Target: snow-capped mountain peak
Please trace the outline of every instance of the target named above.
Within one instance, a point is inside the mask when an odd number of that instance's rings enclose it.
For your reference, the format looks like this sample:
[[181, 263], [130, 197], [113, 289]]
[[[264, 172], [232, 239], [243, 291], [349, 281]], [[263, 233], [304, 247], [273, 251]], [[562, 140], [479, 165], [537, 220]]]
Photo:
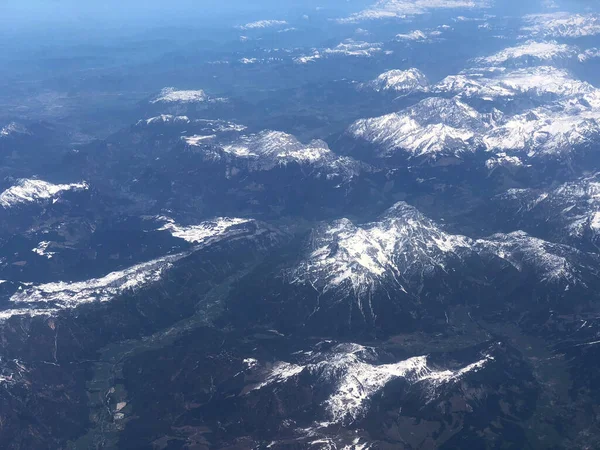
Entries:
[[400, 202], [388, 210], [379, 221], [358, 226], [347, 219], [340, 219], [315, 230], [311, 238], [311, 247], [305, 259], [293, 272], [292, 278], [294, 283], [308, 283], [317, 289], [324, 292], [340, 290], [344, 292], [352, 292], [359, 297], [369, 292], [382, 283], [396, 284], [398, 289], [405, 290], [404, 284], [416, 271], [431, 270], [435, 267], [443, 267], [445, 255], [469, 248], [470, 242], [466, 237], [450, 235], [444, 232], [435, 224], [406, 203]]
[[414, 156], [427, 155], [434, 158], [437, 154], [451, 150], [453, 152], [470, 151], [478, 145], [478, 135], [483, 133], [488, 129], [489, 125], [486, 118], [471, 107], [457, 99], [449, 99], [438, 97], [430, 97], [399, 113], [395, 113], [376, 118], [359, 120], [352, 125], [348, 131], [351, 136], [362, 139], [377, 145], [381, 150], [379, 156], [392, 156], [399, 148]]
[[415, 68], [413, 68], [406, 70], [391, 70], [383, 73], [374, 80], [363, 85], [361, 87], [372, 89], [377, 92], [390, 91], [397, 93], [406, 94], [414, 92], [424, 91], [428, 88], [429, 84], [427, 77], [419, 70]]

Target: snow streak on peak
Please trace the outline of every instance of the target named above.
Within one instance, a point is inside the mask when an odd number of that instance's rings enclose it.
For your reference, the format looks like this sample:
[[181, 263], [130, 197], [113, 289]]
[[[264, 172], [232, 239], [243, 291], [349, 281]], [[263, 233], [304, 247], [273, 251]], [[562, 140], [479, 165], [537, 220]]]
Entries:
[[416, 92], [426, 91], [429, 85], [427, 77], [419, 70], [415, 68], [413, 68], [406, 70], [391, 70], [383, 73], [374, 80], [361, 86], [375, 90], [376, 92], [389, 91], [405, 94]]
[[161, 231], [165, 230], [170, 232], [173, 236], [187, 241], [193, 244], [203, 244], [213, 239], [219, 239], [226, 235], [235, 234], [234, 228], [239, 225], [246, 224], [252, 220], [237, 218], [217, 218], [213, 220], [204, 222], [198, 225], [188, 226], [179, 226], [173, 219], [162, 216], [156, 219], [165, 222], [163, 226], [157, 230]]
[[259, 390], [273, 385], [278, 386], [288, 383], [299, 383], [299, 377], [321, 387], [331, 388], [331, 392], [322, 404], [329, 421], [349, 425], [363, 418], [369, 410], [371, 399], [389, 383], [397, 379], [403, 379], [411, 385], [420, 384], [425, 393], [424, 403], [434, 399], [440, 387], [460, 380], [468, 374], [481, 370], [495, 358], [485, 354], [480, 359], [456, 370], [434, 368], [430, 364], [427, 356], [419, 356], [388, 364], [380, 364], [377, 349], [352, 343], [333, 345], [330, 350], [321, 352], [306, 352], [310, 355], [298, 364], [278, 362], [266, 373], [265, 380], [254, 389]]
[[343, 23], [354, 23], [365, 20], [403, 18], [407, 16], [425, 14], [433, 10], [440, 9], [467, 9], [484, 8], [489, 6], [489, 1], [485, 0], [380, 0], [368, 8], [353, 14], [349, 17], [337, 20]]
[[562, 37], [575, 38], [600, 34], [600, 15], [596, 14], [574, 14], [566, 12], [554, 12], [556, 13], [528, 15], [525, 18], [527, 25], [523, 27], [523, 31], [534, 36], [553, 37]]
[[86, 190], [89, 186], [85, 182], [69, 184], [52, 184], [41, 180], [27, 179], [20, 179], [17, 184], [0, 193], [0, 205], [6, 209], [22, 204], [32, 203], [45, 200], [56, 198], [61, 192], [75, 190]]

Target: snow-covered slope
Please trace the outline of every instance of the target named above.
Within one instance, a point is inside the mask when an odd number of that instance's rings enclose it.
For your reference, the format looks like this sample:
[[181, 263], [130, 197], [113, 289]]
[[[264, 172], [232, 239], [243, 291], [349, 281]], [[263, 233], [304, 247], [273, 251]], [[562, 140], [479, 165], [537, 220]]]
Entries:
[[591, 109], [582, 104], [581, 108], [551, 108], [541, 107], [509, 118], [500, 125], [489, 132], [484, 138], [485, 146], [491, 150], [508, 151], [525, 151], [527, 156], [568, 154], [577, 146], [596, 142], [600, 134], [600, 110]]
[[404, 202], [400, 202], [388, 210], [378, 221], [357, 226], [347, 219], [338, 220], [316, 229], [310, 239], [310, 247], [301, 263], [290, 273], [290, 283], [310, 286], [322, 295], [329, 294], [342, 302], [354, 297], [361, 312], [367, 316], [374, 314], [370, 300], [377, 290], [395, 290], [418, 296], [423, 286], [423, 281], [438, 271], [445, 272], [465, 265], [467, 260], [477, 256], [489, 262], [491, 258], [501, 258], [490, 266], [493, 273], [502, 265], [500, 260], [504, 260], [518, 271], [527, 271], [533, 273], [541, 284], [560, 282], [567, 284], [585, 284], [581, 275], [596, 277], [595, 261], [600, 265], [600, 258], [588, 254], [584, 254], [569, 246], [550, 243], [530, 236], [523, 232], [497, 234], [485, 239], [473, 240], [465, 236], [449, 234], [438, 225]]
[[161, 114], [161, 115], [142, 120], [138, 121], [137, 125], [140, 126], [140, 125], [165, 124], [188, 124], [191, 122], [188, 116], [178, 116], [167, 114]]
[[[61, 309], [74, 308], [86, 303], [107, 302], [122, 294], [135, 291], [160, 281], [164, 274], [178, 261], [194, 252], [223, 241], [231, 242], [241, 238], [253, 238], [262, 234], [266, 229], [251, 220], [232, 218], [220, 218], [204, 222], [194, 226], [181, 226], [171, 219], [164, 217], [160, 217], [156, 220], [164, 224], [158, 230], [166, 230], [174, 236], [194, 244], [189, 251], [168, 255], [121, 270], [112, 272], [102, 277], [80, 281], [61, 281], [42, 284], [20, 283], [17, 291], [10, 298], [11, 310], [0, 311], [0, 318], [8, 318], [14, 315], [28, 315], [51, 314]], [[40, 247], [44, 248], [46, 243], [41, 243]]]
[[422, 393], [424, 405], [434, 400], [442, 387], [462, 379], [469, 374], [483, 369], [490, 363], [494, 361], [494, 357], [487, 354], [480, 355], [479, 359], [461, 367], [452, 369], [432, 366], [427, 356], [418, 356], [392, 363], [381, 363], [378, 351], [374, 348], [352, 343], [336, 344], [324, 351], [306, 351], [307, 356], [296, 363], [276, 362], [269, 370], [258, 364], [254, 364], [252, 371], [263, 372], [263, 380], [254, 390], [271, 389], [281, 389], [288, 385], [298, 385], [308, 382], [319, 387], [320, 392], [326, 390], [330, 392], [321, 405], [328, 422], [349, 425], [361, 419], [368, 413], [373, 396], [384, 389], [386, 385], [394, 380], [402, 379], [411, 385], [418, 385]]
[[388, 210], [379, 221], [358, 226], [347, 219], [341, 219], [315, 230], [311, 239], [311, 247], [305, 260], [292, 272], [292, 283], [308, 284], [324, 294], [331, 291], [340, 296], [352, 295], [362, 299], [383, 284], [388, 283], [395, 284], [397, 289], [406, 291], [408, 283], [413, 276], [433, 271], [434, 267], [443, 267], [448, 255], [470, 250], [471, 243], [467, 238], [448, 234], [414, 208], [401, 201]]
[[540, 283], [547, 283], [564, 284], [567, 289], [576, 285], [586, 286], [582, 277], [582, 273], [592, 274], [597, 279], [599, 272], [597, 264], [600, 263], [600, 258], [590, 254], [585, 254], [574, 248], [565, 245], [557, 244], [535, 238], [522, 231], [518, 231], [507, 234], [497, 234], [485, 239], [478, 240], [474, 246], [481, 252], [490, 252], [509, 263], [519, 271], [529, 270], [536, 275]]
[[[248, 219], [232, 218], [217, 218], [213, 220], [203, 222], [198, 225], [186, 226], [182, 226], [176, 223], [172, 218], [161, 216], [156, 219], [165, 224], [157, 230], [165, 230], [170, 232], [173, 236], [194, 244], [204, 244], [215, 239], [220, 239], [226, 236], [230, 237], [236, 233], [235, 227], [250, 222]], [[238, 231], [243, 232], [246, 230], [241, 229]]]
[[486, 166], [489, 170], [493, 170], [501, 167], [511, 169], [524, 167], [525, 166], [521, 159], [517, 156], [510, 156], [503, 152], [499, 152], [486, 161]]
[[[218, 145], [216, 147], [220, 153], [213, 155], [217, 158], [233, 158], [231, 162], [243, 164], [249, 170], [270, 170], [274, 168], [288, 165], [293, 163], [314, 170], [322, 172], [329, 177], [340, 176], [346, 178], [351, 178], [360, 172], [362, 165], [348, 157], [342, 157], [333, 153], [324, 141], [314, 140], [305, 145], [292, 135], [281, 132], [266, 130], [257, 134], [245, 135], [232, 142]], [[190, 137], [187, 141], [188, 145], [201, 145], [205, 139], [198, 141]]]
[[490, 65], [494, 66], [503, 65], [513, 66], [520, 65], [528, 65], [541, 62], [545, 63], [571, 59], [576, 57], [579, 52], [577, 47], [566, 44], [561, 44], [554, 40], [548, 41], [534, 41], [532, 40], [516, 46], [507, 48], [495, 54], [489, 56], [476, 59], [476, 62], [483, 65]]
[[32, 249], [32, 251], [40, 256], [47, 257], [45, 258], [51, 259], [54, 257], [55, 253], [56, 252], [50, 251], [47, 249], [53, 244], [49, 241], [41, 241], [36, 247]]
[[401, 94], [407, 94], [415, 92], [421, 92], [426, 91], [429, 85], [427, 77], [418, 69], [413, 68], [406, 70], [391, 70], [383, 73], [373, 80], [360, 86], [363, 88], [371, 89], [377, 92], [389, 91]]
[[590, 94], [597, 90], [588, 83], [574, 78], [567, 70], [559, 69], [549, 66], [540, 67], [531, 67], [510, 71], [499, 70], [494, 72], [490, 77], [489, 73], [473, 71], [462, 74], [449, 76], [433, 87], [433, 92], [457, 95], [465, 98], [476, 97], [491, 100], [502, 98], [511, 98], [519, 96], [538, 97], [546, 95], [561, 98], [572, 96]]
[[380, 149], [378, 155], [382, 157], [391, 156], [400, 149], [412, 156], [426, 156], [434, 158], [444, 153], [457, 154], [474, 151], [481, 144], [480, 136], [486, 133], [490, 126], [488, 119], [471, 107], [457, 99], [449, 99], [432, 97], [424, 100], [402, 112], [371, 119], [362, 119], [352, 124], [348, 131], [351, 136], [374, 144]]
[[418, 42], [431, 42], [435, 39], [439, 39], [439, 36], [441, 36], [442, 32], [438, 30], [430, 31], [414, 30], [410, 32], [398, 34], [395, 36], [395, 40], [399, 41]]
[[496, 198], [498, 202], [497, 206], [515, 218], [524, 220], [528, 223], [534, 223], [542, 222], [553, 229], [553, 235], [562, 242], [579, 243], [590, 241], [594, 246], [600, 244], [600, 174], [594, 175], [565, 183], [553, 189], [544, 190], [528, 189], [512, 189]]
[[587, 49], [578, 55], [578, 59], [580, 62], [584, 62], [595, 59], [600, 58], [600, 49], [599, 49], [595, 47]]
[[88, 184], [84, 182], [68, 184], [54, 184], [40, 180], [28, 179], [20, 179], [17, 184], [0, 193], [0, 205], [6, 209], [20, 205], [54, 199], [58, 198], [61, 193], [67, 191], [71, 191], [84, 190], [88, 189]]
[[[348, 130], [349, 135], [376, 145], [376, 156], [386, 157], [402, 151], [409, 156], [425, 156], [432, 159], [446, 155], [458, 156], [481, 149], [523, 158], [571, 153], [577, 146], [589, 145], [600, 140], [600, 90], [588, 83], [574, 78], [567, 70], [546, 66], [513, 70], [473, 71], [446, 78], [431, 88], [432, 92], [446, 96], [452, 94], [454, 98], [429, 98], [400, 112], [376, 118], [358, 120]], [[512, 101], [511, 113], [503, 113], [496, 109], [491, 113], [482, 113], [465, 103], [474, 98], [490, 101]], [[540, 106], [531, 106], [532, 101]]]
[[557, 12], [555, 13], [530, 15], [525, 17], [526, 24], [523, 28], [523, 32], [536, 36], [549, 37], [560, 37], [577, 38], [587, 36], [591, 36], [600, 34], [600, 16], [597, 14], [575, 14], [567, 12]]
[[110, 273], [103, 277], [79, 282], [57, 282], [23, 287], [11, 297], [10, 301], [21, 307], [32, 304], [41, 303], [61, 308], [73, 308], [85, 303], [98, 302], [106, 302], [127, 291], [134, 291], [159, 280], [165, 271], [171, 267], [172, 263], [184, 256], [184, 253], [161, 258], [131, 267], [127, 269]]
[[[200, 119], [191, 119], [187, 116], [180, 116], [168, 114], [163, 114], [140, 120], [136, 124], [136, 129], [148, 131], [151, 136], [155, 138], [159, 131], [170, 132], [174, 134], [166, 134], [170, 137], [179, 137], [183, 140], [192, 142], [215, 138], [219, 135], [226, 133], [239, 133], [245, 130], [246, 126], [233, 122], [224, 120]], [[181, 136], [184, 132], [187, 135]], [[165, 136], [161, 133], [160, 136]]]
[[203, 90], [179, 90], [173, 87], [168, 87], [161, 90], [161, 92], [149, 102], [153, 104], [185, 104], [204, 103], [211, 102], [209, 103], [224, 102], [224, 98], [214, 98], [210, 96]]

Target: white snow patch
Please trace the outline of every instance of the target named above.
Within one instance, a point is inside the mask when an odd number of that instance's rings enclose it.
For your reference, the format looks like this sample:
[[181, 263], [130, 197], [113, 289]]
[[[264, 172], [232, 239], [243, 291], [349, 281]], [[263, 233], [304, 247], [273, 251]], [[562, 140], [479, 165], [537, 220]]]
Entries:
[[160, 231], [165, 230], [170, 232], [173, 236], [194, 244], [202, 244], [211, 239], [217, 238], [221, 238], [226, 235], [232, 228], [242, 224], [252, 222], [251, 220], [238, 218], [217, 218], [210, 221], [203, 222], [199, 225], [185, 226], [178, 225], [173, 219], [163, 216], [156, 219], [164, 222], [164, 225], [158, 229]]
[[20, 179], [17, 184], [9, 188], [0, 194], [0, 204], [5, 208], [10, 208], [20, 204], [32, 203], [57, 197], [61, 192], [75, 190], [87, 190], [89, 187], [86, 182], [67, 184], [52, 184], [41, 180], [29, 179]]
[[51, 243], [48, 241], [43, 241], [38, 244], [38, 246], [32, 249], [33, 252], [41, 256], [43, 256], [49, 259], [53, 258], [53, 256], [57, 253], [47, 251], [47, 250]]
[[280, 27], [288, 25], [288, 22], [284, 20], [261, 20], [253, 22], [237, 27], [240, 29], [243, 30], [248, 30], [265, 29], [269, 28]]

